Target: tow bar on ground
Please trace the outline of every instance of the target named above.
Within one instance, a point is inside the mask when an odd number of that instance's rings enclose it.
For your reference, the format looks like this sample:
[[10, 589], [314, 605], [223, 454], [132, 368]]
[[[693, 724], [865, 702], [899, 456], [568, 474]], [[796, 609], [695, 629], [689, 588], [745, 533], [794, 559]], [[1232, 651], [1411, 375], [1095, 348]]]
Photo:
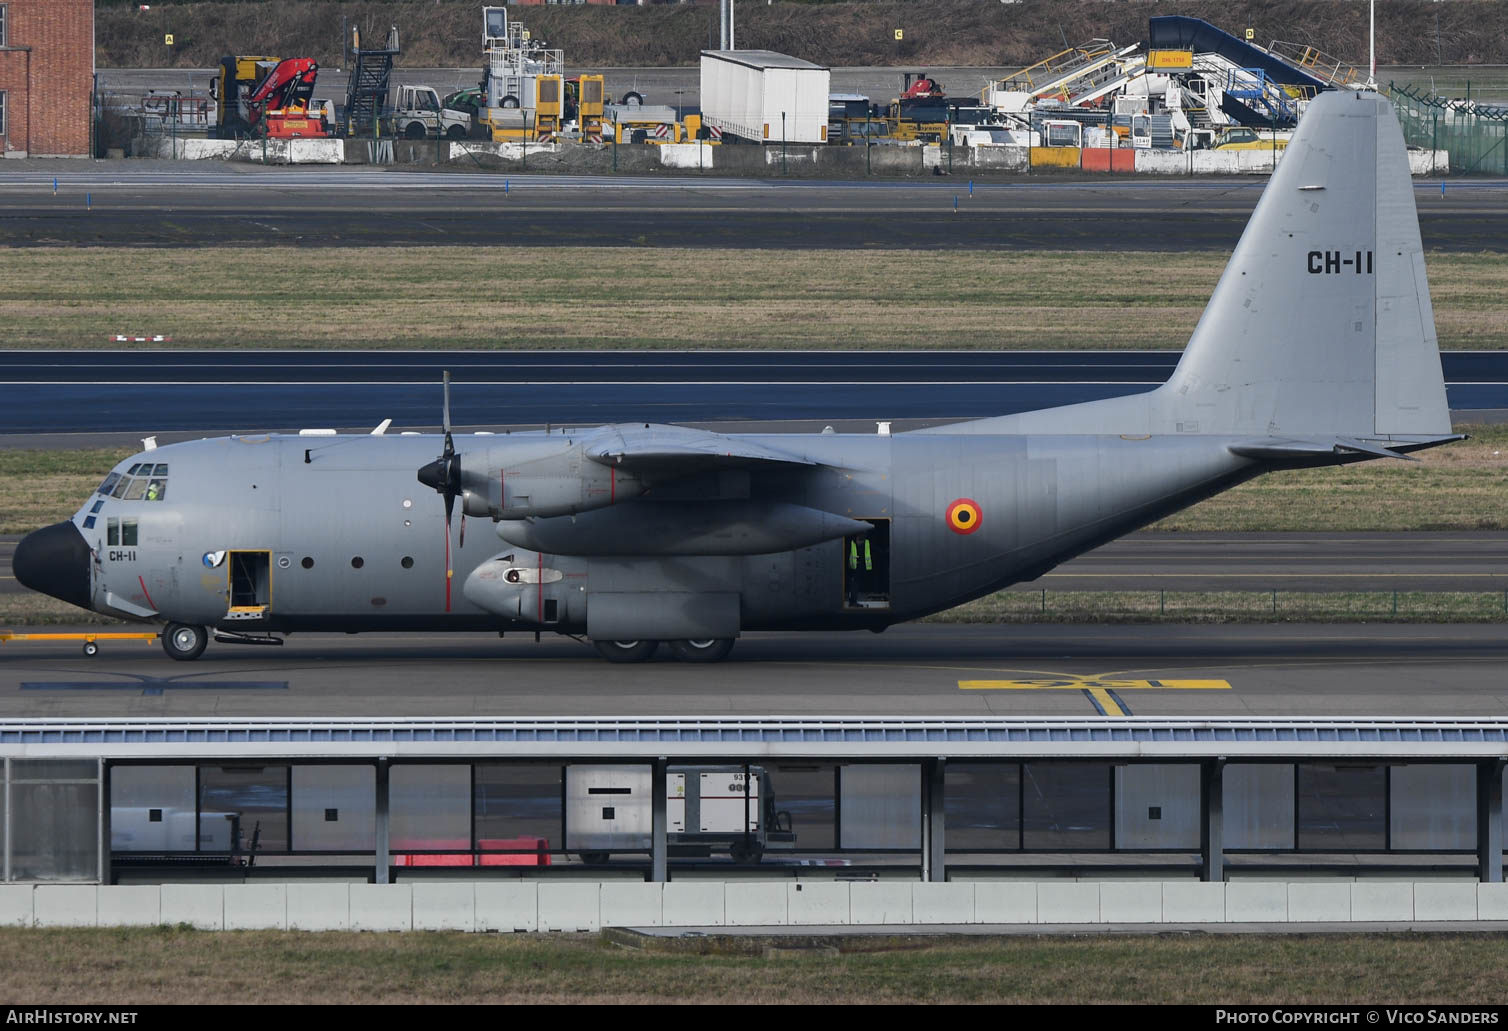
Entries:
[[0, 632], [0, 644], [9, 643], [13, 641], [83, 641], [83, 654], [92, 658], [99, 652], [98, 641], [107, 640], [132, 640], [155, 641], [161, 636], [156, 632], [84, 632], [28, 633]]

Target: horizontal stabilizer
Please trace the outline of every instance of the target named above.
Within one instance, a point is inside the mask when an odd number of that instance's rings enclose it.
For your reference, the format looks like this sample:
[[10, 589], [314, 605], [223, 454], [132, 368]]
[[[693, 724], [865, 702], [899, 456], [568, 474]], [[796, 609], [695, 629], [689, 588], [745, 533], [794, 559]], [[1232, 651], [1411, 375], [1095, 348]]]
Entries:
[[1420, 450], [1465, 439], [1464, 435], [1457, 434], [1415, 441], [1390, 441], [1386, 443], [1365, 441], [1352, 438], [1334, 438], [1327, 440], [1274, 440], [1233, 444], [1228, 449], [1234, 454], [1250, 458], [1277, 461], [1300, 461], [1361, 455], [1417, 461], [1408, 452]]

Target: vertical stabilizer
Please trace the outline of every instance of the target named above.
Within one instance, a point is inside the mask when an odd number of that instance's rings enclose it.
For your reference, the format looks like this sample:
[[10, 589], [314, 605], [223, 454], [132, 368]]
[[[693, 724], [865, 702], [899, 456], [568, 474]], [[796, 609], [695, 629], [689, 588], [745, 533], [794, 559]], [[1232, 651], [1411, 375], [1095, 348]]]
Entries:
[[1173, 376], [1151, 408], [1174, 422], [1173, 431], [1285, 436], [1343, 435], [1362, 437], [1450, 433], [1450, 427], [1405, 145], [1391, 105], [1375, 93], [1337, 92], [1323, 94], [1312, 102], [1253, 215]]

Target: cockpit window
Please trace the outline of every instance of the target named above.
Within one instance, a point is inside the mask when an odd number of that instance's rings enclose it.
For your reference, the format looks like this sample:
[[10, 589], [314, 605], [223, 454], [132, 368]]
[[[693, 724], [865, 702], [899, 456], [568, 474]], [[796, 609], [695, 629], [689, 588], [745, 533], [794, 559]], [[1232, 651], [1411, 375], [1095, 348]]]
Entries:
[[150, 501], [159, 501], [165, 499], [166, 489], [166, 481], [163, 479], [153, 478], [148, 480], [144, 496], [145, 500]]
[[98, 493], [109, 496], [114, 487], [120, 478], [119, 474], [112, 472], [105, 479], [99, 488]]
[[148, 481], [143, 478], [136, 478], [129, 481], [129, 486], [124, 497], [125, 500], [139, 500], [143, 497]]
[[152, 471], [152, 475], [159, 477], [164, 477], [168, 475], [168, 465], [165, 463], [157, 463]]
[[120, 498], [124, 497], [132, 481], [129, 476], [122, 476], [116, 484], [111, 497]]

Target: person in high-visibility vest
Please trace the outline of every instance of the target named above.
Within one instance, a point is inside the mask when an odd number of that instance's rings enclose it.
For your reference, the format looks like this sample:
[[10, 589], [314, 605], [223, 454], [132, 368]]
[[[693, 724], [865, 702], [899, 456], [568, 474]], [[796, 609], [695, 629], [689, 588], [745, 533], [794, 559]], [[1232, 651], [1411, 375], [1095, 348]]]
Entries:
[[[873, 572], [872, 550], [868, 538], [863, 541], [863, 552], [864, 568], [866, 572]], [[850, 570], [858, 570], [858, 541], [850, 539], [849, 566]]]

